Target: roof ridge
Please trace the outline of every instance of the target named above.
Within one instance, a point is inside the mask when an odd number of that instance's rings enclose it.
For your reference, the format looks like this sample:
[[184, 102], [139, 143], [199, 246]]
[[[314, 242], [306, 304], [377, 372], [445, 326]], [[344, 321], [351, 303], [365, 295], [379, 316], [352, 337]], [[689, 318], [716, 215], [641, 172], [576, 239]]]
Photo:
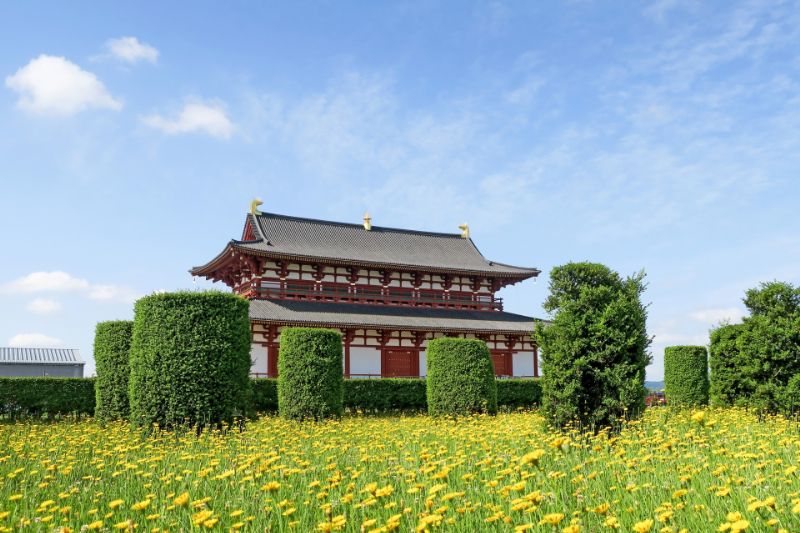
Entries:
[[[270, 217], [325, 224], [333, 226], [354, 227], [363, 228], [363, 224], [359, 224], [301, 217], [262, 212], [260, 215], [252, 215], [255, 217], [269, 216]], [[434, 236], [453, 238], [462, 238], [461, 233], [447, 233], [387, 227], [372, 225], [370, 231], [382, 230], [403, 233]]]

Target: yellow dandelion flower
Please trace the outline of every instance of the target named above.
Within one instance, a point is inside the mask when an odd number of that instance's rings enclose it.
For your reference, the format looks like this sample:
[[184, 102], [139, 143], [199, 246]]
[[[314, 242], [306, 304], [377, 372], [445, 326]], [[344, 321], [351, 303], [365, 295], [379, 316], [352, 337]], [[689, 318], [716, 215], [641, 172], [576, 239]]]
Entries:
[[151, 500], [147, 499], [142, 501], [135, 503], [131, 506], [131, 509], [136, 510], [143, 510], [147, 507], [148, 507], [151, 502]]
[[128, 521], [123, 521], [125, 522], [120, 522], [114, 525], [113, 527], [117, 529], [126, 529], [132, 524]]
[[20, 499], [24, 496], [21, 494], [16, 494], [9, 497], [10, 502], [11, 501], [15, 501]]
[[103, 521], [96, 521], [89, 524], [88, 523], [87, 529], [91, 530], [95, 530], [99, 529], [103, 527]]
[[638, 533], [645, 533], [649, 532], [652, 527], [655, 520], [649, 519], [644, 521], [638, 522], [633, 526], [633, 530]]
[[738, 520], [738, 521], [731, 523], [731, 533], [737, 533], [746, 530], [750, 526], [750, 522], [746, 520]]
[[293, 514], [296, 510], [296, 508], [295, 507], [291, 507], [282, 513], [282, 516], [289, 516]]
[[692, 420], [700, 424], [704, 421], [704, 417], [705, 413], [703, 411], [699, 411], [694, 414], [691, 417]]
[[112, 509], [115, 509], [122, 505], [124, 502], [124, 500], [118, 499], [110, 502], [109, 505]]
[[188, 493], [183, 493], [175, 498], [173, 501], [173, 504], [179, 506], [184, 506], [188, 504], [190, 498]]
[[680, 490], [674, 492], [672, 496], [673, 499], [678, 499], [687, 494], [689, 490], [684, 489], [680, 489]]
[[727, 496], [731, 493], [730, 488], [726, 487], [725, 487], [718, 489], [715, 494], [716, 496], [721, 497]]
[[242, 510], [236, 510], [231, 513], [230, 514], [229, 516], [234, 518], [239, 516], [243, 514], [245, 512]]
[[539, 525], [549, 524], [554, 526], [558, 524], [564, 517], [564, 515], [559, 513], [554, 513], [545, 515], [539, 523]]
[[160, 516], [160, 514], [152, 514], [145, 517], [147, 518], [145, 519], [150, 521], [158, 519]]
[[265, 491], [272, 492], [277, 491], [280, 487], [281, 486], [279, 482], [275, 481], [272, 481], [262, 486], [260, 490]]
[[606, 514], [610, 508], [610, 504], [607, 502], [593, 508], [592, 511], [599, 514]]
[[524, 465], [531, 463], [537, 465], [540, 459], [546, 453], [543, 449], [538, 449], [521, 456], [520, 463]]

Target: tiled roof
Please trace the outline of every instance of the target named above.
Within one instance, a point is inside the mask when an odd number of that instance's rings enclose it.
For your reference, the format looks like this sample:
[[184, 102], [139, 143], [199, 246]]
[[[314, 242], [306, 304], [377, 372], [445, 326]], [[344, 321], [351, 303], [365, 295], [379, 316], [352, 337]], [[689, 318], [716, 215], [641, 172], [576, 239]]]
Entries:
[[330, 260], [416, 268], [431, 268], [484, 273], [488, 275], [501, 275], [529, 277], [540, 273], [538, 269], [517, 267], [490, 261], [484, 258], [470, 238], [462, 238], [460, 233], [449, 234], [414, 231], [373, 226], [369, 232], [362, 225], [341, 223], [263, 213], [259, 215], [247, 215], [258, 239], [254, 241], [232, 241], [237, 248], [267, 253], [309, 258], [316, 260]]
[[80, 355], [79, 350], [75, 349], [26, 348], [14, 348], [0, 347], [0, 364], [45, 364], [68, 365], [81, 365], [85, 364]]
[[292, 300], [250, 300], [250, 320], [272, 323], [314, 326], [359, 326], [375, 328], [418, 329], [428, 330], [455, 331], [505, 332], [524, 334], [530, 333], [534, 328], [534, 318], [506, 312], [494, 312], [391, 306]]

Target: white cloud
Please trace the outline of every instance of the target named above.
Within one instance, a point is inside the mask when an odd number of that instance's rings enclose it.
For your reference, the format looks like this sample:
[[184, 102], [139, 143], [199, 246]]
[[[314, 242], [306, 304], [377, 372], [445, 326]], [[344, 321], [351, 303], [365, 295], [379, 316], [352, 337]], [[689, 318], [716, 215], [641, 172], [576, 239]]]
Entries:
[[9, 339], [8, 344], [11, 347], [56, 347], [62, 345], [62, 340], [54, 338], [38, 333], [34, 333], [32, 334], [19, 334]]
[[545, 82], [543, 78], [535, 77], [531, 77], [522, 84], [522, 86], [512, 91], [505, 93], [506, 100], [511, 103], [516, 104], [530, 103], [539, 89]]
[[45, 315], [50, 315], [61, 314], [63, 310], [62, 306], [57, 301], [45, 299], [39, 299], [37, 298], [29, 303], [26, 307], [26, 309], [35, 313]]
[[133, 288], [125, 286], [103, 285], [92, 285], [89, 289], [87, 294], [88, 298], [95, 300], [117, 301], [126, 302], [132, 302], [141, 297]]
[[671, 345], [698, 345], [702, 346], [708, 344], [709, 338], [707, 334], [703, 335], [692, 335], [668, 333], [655, 333], [653, 345], [662, 345], [666, 344]]
[[740, 321], [745, 312], [735, 307], [726, 309], [712, 309], [694, 312], [688, 314], [689, 317], [697, 321], [712, 324], [716, 324], [723, 320], [729, 320], [734, 323]]
[[73, 278], [67, 273], [60, 271], [52, 272], [35, 272], [23, 277], [0, 286], [0, 290], [7, 293], [27, 293], [47, 291], [54, 291], [59, 292], [88, 289], [90, 285], [86, 280]]
[[109, 39], [106, 43], [106, 47], [115, 58], [123, 60], [133, 64], [143, 59], [155, 64], [159, 55], [159, 51], [155, 48], [147, 44], [139, 42], [137, 38], [133, 37], [122, 37], [118, 39]]
[[146, 125], [161, 130], [165, 133], [172, 135], [193, 132], [203, 132], [221, 139], [229, 139], [235, 128], [234, 124], [227, 118], [224, 104], [217, 102], [204, 103], [199, 102], [188, 103], [177, 117], [173, 120], [169, 120], [157, 115], [140, 118]]
[[[62, 271], [36, 272], [7, 283], [0, 287], [0, 292], [10, 293], [59, 292], [76, 291], [80, 294], [93, 300], [114, 301], [126, 303], [132, 302], [142, 296], [131, 287], [127, 286], [89, 284], [88, 280], [75, 278]], [[31, 307], [34, 303], [33, 301], [27, 308], [33, 311]], [[43, 302], [51, 302], [48, 300], [35, 300]]]
[[6, 86], [15, 91], [21, 96], [16, 105], [20, 108], [42, 114], [69, 115], [91, 108], [103, 108], [118, 110], [122, 108], [122, 102], [113, 98], [93, 73], [83, 70], [78, 66], [62, 57], [44, 55], [32, 60], [14, 74], [5, 78]]

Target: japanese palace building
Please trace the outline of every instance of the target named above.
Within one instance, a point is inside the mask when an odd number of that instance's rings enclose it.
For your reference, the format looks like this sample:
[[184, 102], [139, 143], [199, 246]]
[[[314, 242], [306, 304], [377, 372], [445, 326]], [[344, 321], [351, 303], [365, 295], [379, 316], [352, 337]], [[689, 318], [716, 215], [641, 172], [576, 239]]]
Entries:
[[250, 315], [253, 338], [251, 374], [276, 377], [281, 329], [293, 326], [320, 327], [342, 332], [344, 348], [345, 377], [418, 377], [426, 375], [426, 347], [429, 340], [445, 336], [484, 340], [491, 350], [497, 376], [539, 376], [537, 352], [530, 335], [535, 326], [533, 318], [503, 311], [503, 301], [495, 295], [499, 289], [539, 275], [540, 269], [510, 266], [485, 259], [471, 240], [467, 225], [459, 226], [464, 232], [451, 234], [405, 230], [372, 226], [368, 213], [363, 224], [340, 223], [262, 213], [257, 208], [261, 201], [252, 201], [241, 240], [232, 240], [211, 262], [190, 270], [191, 275], [225, 283], [236, 293], [251, 299]]

